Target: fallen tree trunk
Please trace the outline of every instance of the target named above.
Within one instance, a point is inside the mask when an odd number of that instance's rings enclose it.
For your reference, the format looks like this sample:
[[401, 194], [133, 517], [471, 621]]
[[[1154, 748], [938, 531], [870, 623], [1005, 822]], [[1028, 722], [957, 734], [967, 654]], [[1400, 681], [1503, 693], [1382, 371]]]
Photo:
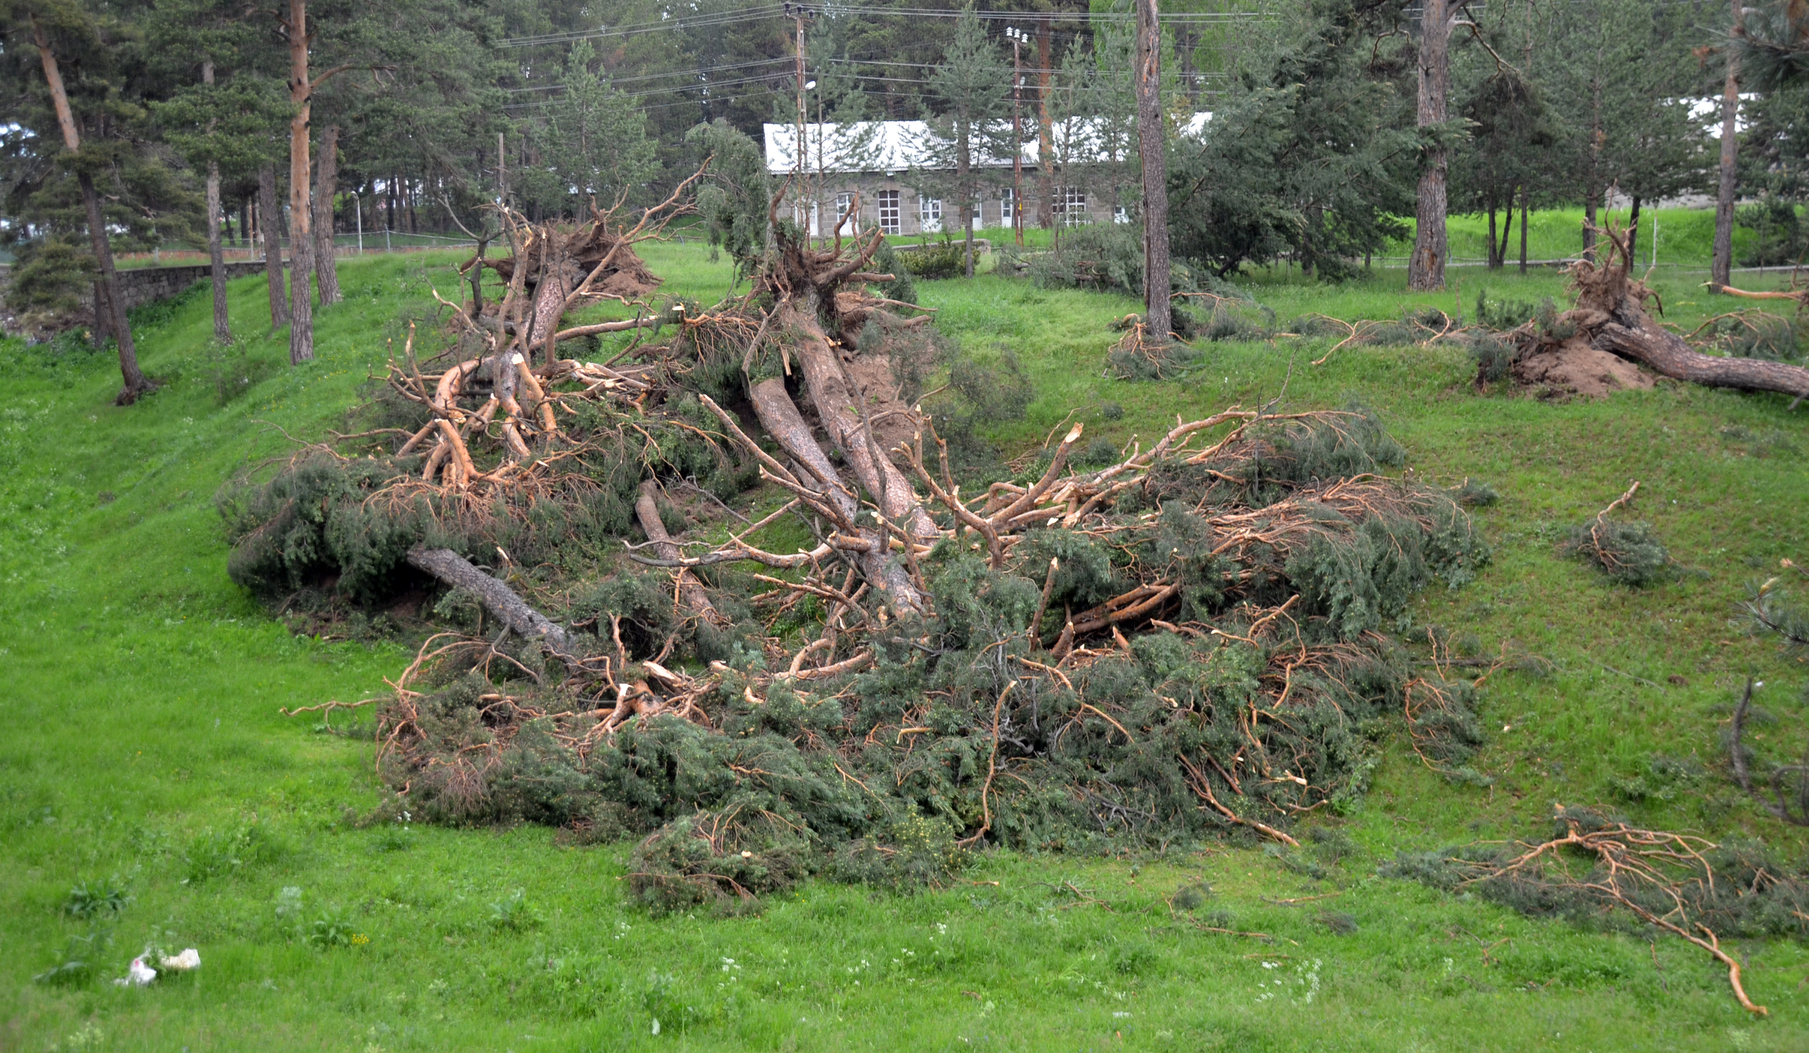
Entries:
[[503, 582], [483, 571], [450, 549], [417, 546], [408, 551], [407, 562], [448, 585], [465, 589], [476, 595], [484, 608], [502, 621], [509, 629], [526, 638], [542, 638], [553, 652], [566, 660], [573, 654], [572, 638], [567, 631], [531, 607]]
[[915, 612], [923, 610], [922, 596], [904, 569], [888, 553], [877, 531], [859, 526], [859, 505], [813, 436], [780, 379], [775, 378], [755, 383], [749, 393], [762, 428], [813, 476], [823, 497], [841, 516], [838, 525], [869, 547], [855, 553], [855, 560], [864, 578], [885, 591], [899, 612]]
[[[680, 549], [671, 540], [659, 515], [656, 498], [658, 483], [652, 479], [642, 481], [636, 504], [637, 516], [656, 553], [663, 559], [677, 561], [680, 557]], [[675, 574], [679, 599], [697, 615], [720, 625], [724, 620], [714, 607], [704, 589], [689, 569], [678, 567]]]
[[1638, 362], [1667, 377], [1707, 385], [1745, 390], [1778, 392], [1803, 398], [1809, 395], [1809, 369], [1780, 362], [1758, 359], [1708, 355], [1692, 349], [1680, 336], [1652, 325], [1636, 328], [1609, 321], [1594, 332], [1591, 341], [1595, 347]]
[[[1600, 265], [1581, 260], [1570, 272], [1578, 295], [1576, 306], [1564, 316], [1598, 349], [1630, 359], [1673, 379], [1742, 390], [1780, 392], [1802, 398], [1809, 397], [1809, 369], [1774, 361], [1706, 355], [1691, 348], [1682, 338], [1658, 326], [1645, 307], [1654, 294], [1644, 283], [1631, 277], [1631, 231], [1603, 230], [1607, 249]], [[1535, 327], [1522, 327], [1536, 342], [1541, 338]]]
[[849, 381], [815, 316], [815, 305], [807, 295], [801, 308], [786, 301], [775, 310], [779, 331], [797, 337], [793, 347], [802, 365], [806, 385], [829, 439], [844, 452], [859, 481], [872, 496], [889, 522], [908, 531], [918, 539], [932, 539], [940, 536], [933, 521], [922, 508], [909, 482], [872, 437], [861, 402], [863, 396]]

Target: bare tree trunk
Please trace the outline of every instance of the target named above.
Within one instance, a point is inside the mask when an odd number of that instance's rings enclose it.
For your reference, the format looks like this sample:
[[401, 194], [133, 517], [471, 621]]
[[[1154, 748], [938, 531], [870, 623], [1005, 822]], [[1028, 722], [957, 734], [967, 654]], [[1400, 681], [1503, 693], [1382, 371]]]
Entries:
[[[1438, 146], [1427, 153], [1417, 192], [1415, 246], [1409, 262], [1409, 287], [1418, 291], [1444, 288], [1444, 270], [1448, 259], [1447, 212], [1447, 151]], [[1449, 0], [1425, 0], [1419, 53], [1417, 126], [1422, 129], [1443, 125], [1448, 117], [1449, 63], [1448, 44], [1452, 20], [1448, 12]]]
[[1521, 189], [1521, 222], [1520, 255], [1519, 270], [1522, 275], [1526, 274], [1528, 270], [1529, 214], [1530, 210], [1530, 187], [1523, 185]]
[[[833, 465], [816, 441], [786, 389], [783, 379], [774, 378], [757, 383], [750, 388], [750, 398], [762, 427], [789, 455], [803, 467], [847, 519], [854, 522], [860, 514], [858, 502], [841, 481]], [[919, 611], [923, 604], [916, 588], [902, 567], [887, 553], [870, 549], [856, 554], [855, 561], [865, 579], [887, 593], [894, 607], [902, 611]]]
[[311, 360], [314, 356], [309, 275], [313, 264], [311, 214], [309, 139], [312, 89], [309, 78], [309, 36], [306, 25], [306, 0], [289, 0], [289, 17], [285, 22], [291, 68], [289, 85], [294, 112], [290, 122], [290, 226], [291, 238], [290, 353], [292, 365]]
[[1631, 200], [1631, 205], [1627, 235], [1627, 256], [1630, 271], [1637, 258], [1637, 233], [1642, 201], [1638, 195], [1634, 195]]
[[[211, 279], [213, 299], [213, 323], [215, 340], [222, 344], [231, 344], [233, 340], [229, 320], [225, 272], [221, 234], [220, 178], [218, 162], [209, 161], [205, 187]], [[214, 63], [210, 60], [204, 60], [202, 70], [203, 84], [214, 84]]]
[[101, 348], [111, 336], [111, 303], [105, 285], [97, 278], [92, 284], [93, 324], [91, 328], [91, 345], [97, 349]]
[[1037, 29], [1038, 67], [1038, 189], [1037, 221], [1045, 230], [1054, 227], [1054, 206], [1055, 190], [1053, 164], [1054, 160], [1053, 130], [1050, 106], [1052, 90], [1051, 63], [1051, 26], [1047, 20], [1039, 20]]
[[287, 296], [284, 282], [282, 258], [282, 232], [275, 170], [273, 164], [264, 164], [258, 169], [259, 189], [257, 206], [258, 222], [258, 234], [263, 246], [272, 328], [285, 324], [288, 320]]
[[319, 155], [316, 161], [316, 176], [313, 194], [313, 224], [315, 235], [315, 269], [321, 306], [341, 302], [342, 298], [337, 280], [334, 235], [334, 204], [336, 196], [336, 183], [338, 127], [329, 125], [323, 132]]
[[292, 220], [289, 307], [291, 365], [313, 360], [312, 301], [313, 242], [308, 232], [294, 229], [300, 225]]
[[974, 226], [973, 141], [970, 133], [973, 125], [964, 118], [956, 125], [959, 129], [955, 143], [955, 193], [959, 200], [955, 204], [955, 215], [961, 219], [961, 241], [966, 248], [967, 276], [971, 279], [974, 275]]
[[861, 393], [845, 378], [835, 351], [814, 319], [814, 297], [806, 297], [806, 302], [796, 307], [787, 302], [776, 308], [775, 324], [781, 332], [792, 333], [793, 349], [801, 363], [806, 385], [830, 441], [843, 451], [861, 485], [868, 490], [891, 523], [924, 539], [938, 535], [934, 524], [918, 503], [910, 484], [876, 442], [870, 442], [860, 405]]
[[1161, 37], [1158, 22], [1158, 0], [1137, 0], [1138, 50], [1135, 78], [1138, 109], [1139, 154], [1142, 168], [1146, 327], [1156, 341], [1167, 342], [1172, 331], [1166, 158], [1159, 75]]
[[[1711, 264], [1710, 291], [1716, 292], [1729, 283], [1731, 275], [1731, 245], [1737, 185], [1737, 118], [1739, 106], [1739, 67], [1737, 57], [1730, 47], [1726, 50], [1727, 66], [1723, 92], [1716, 219]], [[1734, 32], [1739, 33], [1743, 25], [1742, 0], [1733, 0]]]
[[1488, 226], [1488, 250], [1487, 269], [1492, 270], [1497, 269], [1496, 250], [1498, 227], [1497, 219], [1498, 215], [1498, 210], [1492, 198], [1486, 210]]
[[206, 184], [206, 201], [208, 217], [208, 240], [210, 260], [210, 273], [213, 297], [213, 326], [215, 339], [222, 344], [231, 344], [233, 340], [228, 311], [226, 279], [220, 223], [220, 204], [219, 199], [220, 177], [217, 162], [209, 162]]
[[[77, 176], [85, 211], [92, 251], [100, 272], [100, 285], [105, 304], [97, 296], [96, 313], [106, 310], [108, 326], [117, 343], [123, 386], [116, 398], [117, 405], [128, 405], [156, 388], [139, 369], [135, 347], [124, 306], [118, 294], [117, 275], [98, 194], [91, 175], [78, 167]], [[31, 20], [35, 43], [66, 147], [71, 154], [79, 153], [81, 146], [80, 137], [56, 58], [46, 34], [34, 15]]]

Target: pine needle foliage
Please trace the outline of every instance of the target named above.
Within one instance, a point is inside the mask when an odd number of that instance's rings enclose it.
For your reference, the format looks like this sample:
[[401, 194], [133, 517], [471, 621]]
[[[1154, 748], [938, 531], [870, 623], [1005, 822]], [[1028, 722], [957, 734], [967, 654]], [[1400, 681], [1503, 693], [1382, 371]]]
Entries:
[[[598, 633], [594, 653], [608, 653], [618, 633], [630, 655], [672, 646], [666, 665], [714, 670], [694, 701], [704, 715], [687, 719], [668, 711], [601, 733], [608, 702], [572, 702], [542, 667], [501, 661], [390, 706], [379, 718], [384, 780], [406, 792], [414, 813], [453, 823], [536, 820], [602, 836], [639, 835], [630, 865], [633, 893], [653, 910], [747, 910], [812, 874], [892, 889], [951, 882], [979, 842], [1035, 851], [1096, 853], [1262, 837], [1247, 821], [1285, 825], [1292, 810], [1323, 800], [1337, 810], [1362, 796], [1383, 728], [1407, 708], [1419, 713], [1414, 740], [1442, 763], [1459, 764], [1481, 740], [1470, 684], [1427, 678], [1382, 630], [1421, 587], [1466, 581], [1489, 553], [1450, 492], [1371, 476], [1403, 454], [1370, 415], [1347, 413], [1259, 423], [1197, 465], [1163, 464], [1085, 529], [1035, 529], [995, 568], [984, 553], [948, 538], [921, 561], [932, 614], [909, 617], [865, 637], [874, 654], [867, 668], [815, 680], [776, 678], [761, 641], [685, 635], [657, 578], [619, 575], [578, 593], [561, 615]], [[1094, 641], [1064, 661], [1052, 654], [1068, 625], [1140, 582], [1174, 582], [1178, 598], [1161, 623], [1125, 624], [1127, 647]], [[719, 580], [710, 589], [720, 605], [735, 599]], [[1442, 705], [1408, 705], [1426, 691]]]

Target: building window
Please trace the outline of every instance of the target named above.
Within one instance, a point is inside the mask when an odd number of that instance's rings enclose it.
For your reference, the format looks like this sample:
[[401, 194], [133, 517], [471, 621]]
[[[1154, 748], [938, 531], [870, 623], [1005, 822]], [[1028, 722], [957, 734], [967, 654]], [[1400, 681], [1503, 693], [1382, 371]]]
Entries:
[[1131, 221], [1127, 208], [1123, 206], [1119, 206], [1114, 209], [1113, 222], [1116, 224], [1127, 224]]
[[1063, 225], [1073, 227], [1087, 224], [1087, 201], [1085, 188], [1076, 186], [1062, 187], [1061, 199], [1056, 206], [1056, 210], [1061, 217]]
[[941, 231], [942, 203], [940, 199], [919, 196], [919, 219], [920, 231], [926, 233], [937, 233]]
[[854, 202], [854, 194], [850, 192], [838, 192], [836, 196], [836, 219], [841, 222], [843, 216], [847, 216], [846, 221], [841, 223], [838, 233], [845, 235], [858, 234], [858, 216], [849, 214]]
[[896, 189], [879, 191], [878, 196], [879, 225], [883, 233], [895, 235], [901, 233], [900, 211], [900, 192]]
[[1015, 227], [1015, 207], [1014, 188], [1006, 187], [1001, 192], [1001, 225], [1007, 227]]

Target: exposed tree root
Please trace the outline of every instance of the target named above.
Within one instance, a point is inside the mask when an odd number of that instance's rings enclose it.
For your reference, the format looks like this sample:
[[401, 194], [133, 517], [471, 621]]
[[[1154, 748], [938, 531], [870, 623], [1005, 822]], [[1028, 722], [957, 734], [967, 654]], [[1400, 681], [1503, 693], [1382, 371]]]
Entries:
[[1521, 358], [1569, 339], [1580, 339], [1595, 349], [1637, 362], [1667, 377], [1707, 385], [1754, 391], [1769, 391], [1809, 398], [1809, 368], [1752, 358], [1708, 355], [1691, 348], [1683, 338], [1657, 324], [1647, 310], [1647, 302], [1656, 302], [1656, 294], [1641, 281], [1632, 277], [1628, 246], [1631, 232], [1611, 228], [1603, 230], [1604, 256], [1599, 264], [1584, 259], [1570, 267], [1571, 284], [1578, 295], [1576, 305], [1559, 317], [1560, 332], [1551, 332], [1532, 321], [1509, 334]]

